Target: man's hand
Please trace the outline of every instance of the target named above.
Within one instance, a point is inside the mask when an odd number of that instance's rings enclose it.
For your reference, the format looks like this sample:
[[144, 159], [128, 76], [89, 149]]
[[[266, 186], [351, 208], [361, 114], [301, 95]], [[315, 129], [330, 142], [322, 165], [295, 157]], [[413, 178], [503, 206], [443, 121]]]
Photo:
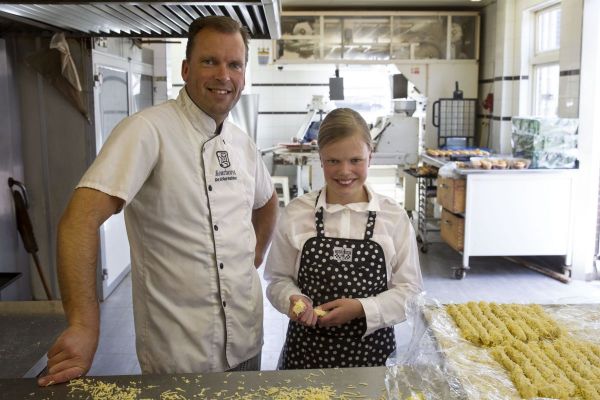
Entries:
[[58, 338], [48, 352], [48, 374], [38, 379], [38, 386], [45, 386], [66, 382], [72, 379], [77, 378], [87, 373], [91, 367], [94, 355], [97, 349], [99, 332], [98, 330], [86, 328], [78, 326], [69, 326]]
[[319, 308], [328, 312], [326, 315], [319, 318], [318, 322], [319, 326], [328, 327], [338, 326], [357, 318], [364, 317], [364, 310], [360, 301], [356, 299], [342, 298], [320, 305]]
[[77, 188], [74, 193], [58, 225], [57, 255], [57, 269], [63, 305], [69, 326], [59, 337], [48, 352], [48, 375], [39, 379], [37, 384], [44, 386], [54, 383], [64, 382], [87, 373], [90, 368], [98, 344], [99, 328], [99, 307], [96, 292], [96, 274], [99, 238], [98, 231], [100, 226], [112, 215], [122, 209], [125, 202], [121, 199], [90, 188]]
[[[312, 327], [316, 325], [318, 317], [314, 311], [312, 306], [312, 302], [306, 297], [301, 295], [293, 295], [289, 297], [290, 303], [288, 314], [290, 319], [302, 325]], [[299, 313], [294, 312], [294, 307], [297, 301], [303, 302], [305, 306], [303, 310]]]

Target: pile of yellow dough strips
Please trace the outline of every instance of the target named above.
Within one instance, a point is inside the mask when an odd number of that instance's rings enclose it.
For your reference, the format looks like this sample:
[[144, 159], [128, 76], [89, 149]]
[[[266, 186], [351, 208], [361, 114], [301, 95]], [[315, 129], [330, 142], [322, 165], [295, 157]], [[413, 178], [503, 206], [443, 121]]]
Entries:
[[564, 330], [538, 305], [499, 304], [483, 302], [470, 302], [463, 304], [446, 306], [446, 310], [456, 323], [463, 337], [475, 345], [489, 349], [492, 355], [508, 372], [519, 393], [523, 398], [542, 397], [561, 399], [581, 398], [586, 400], [600, 399], [600, 346], [573, 338], [569, 333]]

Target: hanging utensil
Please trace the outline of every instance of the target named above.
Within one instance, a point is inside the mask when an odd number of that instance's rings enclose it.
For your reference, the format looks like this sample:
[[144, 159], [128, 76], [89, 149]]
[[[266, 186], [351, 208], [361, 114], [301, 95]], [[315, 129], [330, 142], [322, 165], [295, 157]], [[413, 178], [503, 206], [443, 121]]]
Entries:
[[25, 250], [32, 255], [38, 273], [42, 282], [48, 300], [53, 300], [47, 280], [42, 269], [37, 255], [38, 247], [34, 234], [30, 218], [28, 213], [29, 203], [26, 188], [22, 183], [10, 177], [8, 179], [8, 185], [11, 190], [15, 207], [17, 229], [20, 234]]

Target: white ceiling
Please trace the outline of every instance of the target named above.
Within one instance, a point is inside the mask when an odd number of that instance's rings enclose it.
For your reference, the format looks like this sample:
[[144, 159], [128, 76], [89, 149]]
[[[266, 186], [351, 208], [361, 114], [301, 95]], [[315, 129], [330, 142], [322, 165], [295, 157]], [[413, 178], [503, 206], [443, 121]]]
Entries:
[[362, 9], [360, 10], [373, 9], [386, 9], [390, 10], [405, 9], [438, 9], [442, 10], [455, 9], [479, 9], [497, 0], [482, 0], [477, 2], [469, 0], [326, 0], [281, 0], [283, 11], [294, 10], [323, 10], [328, 9], [333, 10]]

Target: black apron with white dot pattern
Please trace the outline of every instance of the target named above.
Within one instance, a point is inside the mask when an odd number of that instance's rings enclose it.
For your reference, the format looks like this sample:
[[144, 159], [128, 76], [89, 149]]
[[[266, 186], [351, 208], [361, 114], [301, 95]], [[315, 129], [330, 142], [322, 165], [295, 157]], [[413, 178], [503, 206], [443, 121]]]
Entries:
[[[383, 250], [377, 242], [371, 240], [375, 223], [376, 213], [370, 210], [364, 240], [325, 237], [322, 207], [315, 213], [317, 236], [309, 239], [303, 246], [298, 275], [298, 286], [303, 293], [312, 299], [315, 306], [341, 298], [363, 298], [374, 296], [387, 290], [387, 280], [386, 265]], [[366, 328], [366, 318], [362, 317], [335, 327], [307, 327], [290, 320], [285, 344], [280, 363], [280, 369], [294, 369], [383, 366], [387, 358], [395, 349], [395, 340], [393, 327], [382, 328], [363, 338]]]

